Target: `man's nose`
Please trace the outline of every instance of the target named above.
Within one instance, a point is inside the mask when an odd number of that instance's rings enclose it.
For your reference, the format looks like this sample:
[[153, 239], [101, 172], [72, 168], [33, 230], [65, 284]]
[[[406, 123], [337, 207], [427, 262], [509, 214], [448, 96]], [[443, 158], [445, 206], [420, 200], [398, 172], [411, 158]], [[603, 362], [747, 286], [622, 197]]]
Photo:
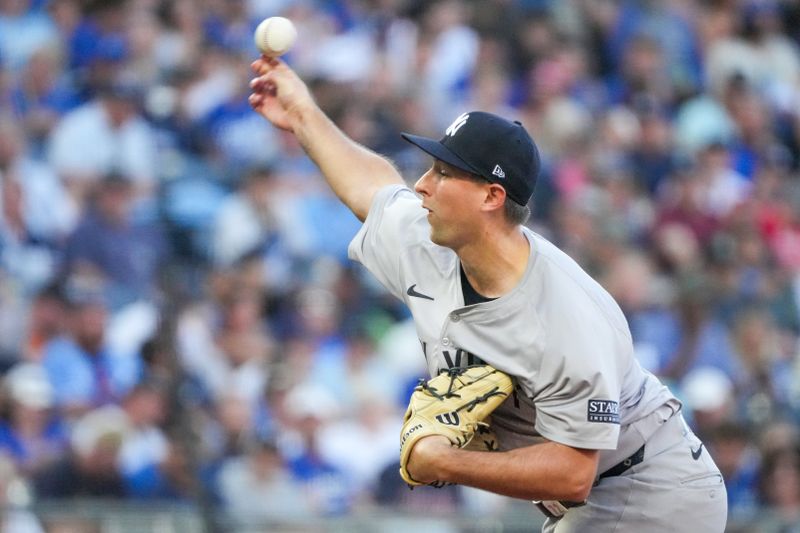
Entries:
[[414, 190], [421, 195], [428, 195], [427, 185], [428, 181], [427, 178], [431, 171], [429, 170], [423, 174], [417, 181], [414, 186]]

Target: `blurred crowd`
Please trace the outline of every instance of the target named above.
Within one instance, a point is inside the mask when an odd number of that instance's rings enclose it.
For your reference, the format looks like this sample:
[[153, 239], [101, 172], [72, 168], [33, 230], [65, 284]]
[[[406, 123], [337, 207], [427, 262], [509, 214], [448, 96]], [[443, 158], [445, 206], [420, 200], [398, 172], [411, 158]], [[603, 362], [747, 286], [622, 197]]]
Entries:
[[786, 0], [0, 0], [0, 499], [12, 510], [3, 517], [10, 531], [38, 531], [47, 525], [21, 510], [33, 502], [81, 496], [198, 504], [239, 525], [341, 515], [382, 505], [413, 510], [503, 512], [509, 500], [459, 488], [408, 490], [397, 475], [398, 430], [409, 392], [426, 368], [409, 313], [345, 255], [359, 224], [335, 199], [291, 135], [273, 128], [247, 105], [255, 26], [266, 16], [283, 15], [296, 22], [300, 39], [285, 59], [306, 79], [323, 109], [355, 140], [392, 158], [411, 184], [431, 162], [399, 137], [400, 130], [438, 136], [458, 113], [478, 108], [523, 121], [539, 145], [545, 165], [532, 201], [531, 227], [561, 246], [612, 293], [628, 317], [640, 363], [667, 381], [726, 476], [732, 523], [743, 531], [800, 531], [800, 3]]

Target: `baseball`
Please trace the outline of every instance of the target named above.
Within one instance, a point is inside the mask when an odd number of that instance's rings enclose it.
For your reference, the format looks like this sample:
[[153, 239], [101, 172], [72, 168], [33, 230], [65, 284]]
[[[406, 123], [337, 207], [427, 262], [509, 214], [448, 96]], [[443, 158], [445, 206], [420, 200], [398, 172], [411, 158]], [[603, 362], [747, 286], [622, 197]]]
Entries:
[[258, 49], [267, 56], [276, 57], [284, 54], [291, 48], [295, 41], [297, 36], [297, 32], [293, 23], [289, 19], [282, 17], [276, 16], [265, 19], [257, 26], [254, 36], [255, 43]]

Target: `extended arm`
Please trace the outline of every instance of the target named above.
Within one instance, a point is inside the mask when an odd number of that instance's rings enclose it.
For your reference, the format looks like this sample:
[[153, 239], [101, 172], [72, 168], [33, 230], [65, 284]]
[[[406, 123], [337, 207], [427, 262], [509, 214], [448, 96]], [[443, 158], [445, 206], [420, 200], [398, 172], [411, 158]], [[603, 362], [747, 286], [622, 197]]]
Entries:
[[251, 81], [252, 93], [249, 100], [252, 107], [276, 126], [294, 133], [304, 150], [319, 168], [333, 191], [348, 208], [362, 221], [366, 218], [374, 195], [380, 188], [393, 183], [404, 184], [402, 178], [392, 163], [349, 138], [331, 121], [317, 105], [304, 82], [281, 60], [263, 57], [252, 63], [252, 68], [258, 76]]
[[451, 447], [450, 442], [444, 437], [434, 436], [422, 439], [413, 447], [408, 469], [414, 479], [423, 482], [442, 481], [465, 485], [512, 497], [531, 500], [555, 500], [582, 501], [587, 498], [595, 479], [598, 461], [598, 451], [579, 449], [552, 442], [547, 442], [505, 452], [475, 452]]

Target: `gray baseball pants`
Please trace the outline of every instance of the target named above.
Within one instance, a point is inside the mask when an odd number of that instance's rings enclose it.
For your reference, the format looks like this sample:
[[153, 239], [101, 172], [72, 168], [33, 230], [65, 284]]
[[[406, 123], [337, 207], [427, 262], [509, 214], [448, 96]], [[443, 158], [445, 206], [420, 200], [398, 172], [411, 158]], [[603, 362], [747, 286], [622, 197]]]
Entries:
[[699, 452], [702, 443], [687, 426], [679, 411], [663, 424], [645, 443], [644, 461], [617, 476], [603, 478], [592, 490], [586, 505], [569, 509], [561, 519], [548, 519], [542, 528], [544, 533], [581, 533], [585, 532], [652, 533], [680, 532], [705, 533], [723, 533], [727, 519], [727, 494], [722, 476], [705, 447]]

